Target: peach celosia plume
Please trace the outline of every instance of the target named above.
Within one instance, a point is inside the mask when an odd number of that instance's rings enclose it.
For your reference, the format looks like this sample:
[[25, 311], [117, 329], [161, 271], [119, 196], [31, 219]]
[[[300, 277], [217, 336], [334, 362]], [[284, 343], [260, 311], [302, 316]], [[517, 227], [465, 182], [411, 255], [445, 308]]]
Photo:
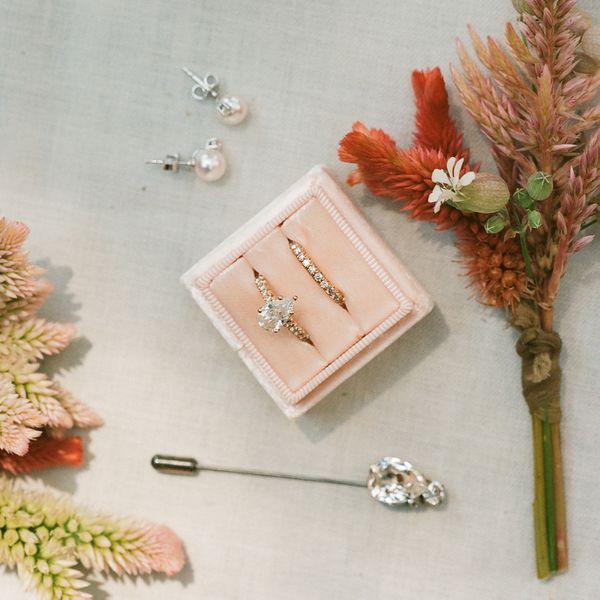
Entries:
[[582, 228], [598, 210], [595, 196], [600, 186], [598, 159], [600, 112], [598, 105], [587, 106], [600, 88], [600, 70], [584, 73], [577, 72], [582, 31], [582, 14], [575, 11], [576, 0], [526, 0], [521, 17], [521, 36], [510, 23], [505, 30], [508, 51], [492, 37], [485, 43], [471, 30], [471, 38], [476, 55], [490, 74], [485, 73], [469, 56], [462, 44], [458, 46], [462, 70], [452, 69], [453, 77], [463, 103], [492, 143], [492, 150], [501, 174], [515, 186], [525, 186], [527, 177], [539, 169], [553, 174], [555, 192], [539, 207], [548, 225], [529, 235], [528, 244], [534, 247], [539, 258], [534, 266], [537, 287], [544, 293], [536, 300], [550, 307], [557, 293], [560, 279], [565, 271], [568, 256], [591, 241], [590, 235], [577, 238]]
[[[0, 217], [0, 468], [13, 473], [52, 466], [81, 464], [82, 449], [79, 437], [53, 443], [48, 437], [64, 437], [66, 431], [75, 427], [94, 427], [101, 424], [101, 419], [90, 409], [75, 399], [40, 370], [40, 363], [44, 357], [58, 353], [69, 344], [75, 333], [73, 325], [53, 323], [35, 316], [52, 287], [38, 277], [43, 270], [30, 263], [22, 247], [28, 235], [28, 228], [21, 223], [12, 223]], [[46, 432], [47, 437], [36, 441], [29, 457], [30, 443]]]

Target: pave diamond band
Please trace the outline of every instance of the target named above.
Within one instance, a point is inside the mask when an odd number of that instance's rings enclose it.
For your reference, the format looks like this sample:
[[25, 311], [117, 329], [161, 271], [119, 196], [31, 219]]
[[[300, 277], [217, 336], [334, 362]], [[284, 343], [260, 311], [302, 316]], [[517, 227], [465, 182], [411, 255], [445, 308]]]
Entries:
[[308, 255], [305, 249], [298, 243], [288, 239], [290, 249], [302, 265], [313, 279], [326, 294], [335, 302], [346, 309], [344, 294], [329, 281], [327, 279], [311, 258]]
[[265, 302], [263, 306], [258, 309], [258, 322], [259, 326], [267, 331], [274, 333], [278, 333], [281, 329], [285, 327], [300, 341], [312, 344], [310, 337], [306, 331], [293, 319], [294, 307], [297, 297], [287, 298], [280, 296], [276, 297], [269, 288], [266, 278], [259, 273], [255, 273], [255, 283]]

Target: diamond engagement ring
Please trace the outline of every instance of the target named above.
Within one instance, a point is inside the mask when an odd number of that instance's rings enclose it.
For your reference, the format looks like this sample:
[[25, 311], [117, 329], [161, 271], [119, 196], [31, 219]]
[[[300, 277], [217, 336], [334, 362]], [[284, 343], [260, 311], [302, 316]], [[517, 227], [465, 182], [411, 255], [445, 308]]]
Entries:
[[301, 341], [311, 344], [313, 344], [307, 332], [293, 319], [294, 309], [294, 304], [298, 297], [286, 298], [281, 296], [275, 297], [269, 288], [265, 277], [255, 272], [255, 283], [265, 302], [263, 306], [258, 309], [258, 323], [260, 327], [270, 332], [277, 333], [284, 327], [286, 328]]
[[440, 482], [427, 480], [420, 472], [413, 468], [412, 464], [395, 457], [384, 457], [371, 466], [367, 486], [373, 498], [389, 506], [405, 504], [415, 507], [423, 503], [434, 506], [440, 505], [445, 499], [446, 495], [444, 486]]
[[298, 260], [324, 292], [335, 302], [346, 309], [344, 294], [330, 282], [327, 279], [308, 255], [305, 249], [298, 243], [288, 239], [290, 248]]

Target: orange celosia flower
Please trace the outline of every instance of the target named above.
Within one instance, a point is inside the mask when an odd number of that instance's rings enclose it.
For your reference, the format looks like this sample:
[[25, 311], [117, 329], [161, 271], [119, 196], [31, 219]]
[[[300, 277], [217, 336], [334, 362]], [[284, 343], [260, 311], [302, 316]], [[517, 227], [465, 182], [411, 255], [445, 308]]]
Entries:
[[352, 132], [348, 133], [340, 143], [339, 156], [342, 161], [356, 163], [357, 169], [348, 176], [348, 184], [355, 185], [362, 182], [376, 195], [402, 203], [402, 209], [409, 211], [412, 218], [429, 221], [436, 223], [439, 229], [447, 229], [453, 226], [460, 217], [460, 212], [443, 205], [438, 213], [434, 213], [433, 205], [428, 202], [428, 198], [435, 185], [431, 180], [433, 169], [446, 167], [447, 157], [441, 150], [418, 147], [407, 150], [399, 150], [393, 140], [381, 130], [375, 129], [368, 130], [362, 123], [358, 122], [353, 125]]
[[450, 116], [447, 90], [440, 69], [437, 67], [427, 71], [412, 71], [412, 84], [415, 96], [416, 109], [415, 126], [416, 130], [413, 136], [413, 146], [418, 146], [435, 149], [442, 151], [446, 157], [454, 156], [458, 158], [465, 155], [465, 162], [468, 162], [468, 150], [463, 149], [463, 136], [457, 132], [455, 124]]
[[456, 234], [458, 239], [457, 246], [462, 255], [462, 261], [474, 287], [478, 292], [483, 303], [496, 307], [509, 307], [512, 311], [516, 308], [522, 296], [527, 294], [528, 281], [525, 271], [525, 266], [517, 238], [503, 240], [503, 234], [490, 235], [484, 231], [483, 222], [488, 215], [482, 215], [481, 220], [475, 220], [469, 221], [465, 219], [459, 223], [456, 229]]
[[14, 475], [52, 467], [65, 466], [81, 466], [83, 459], [83, 447], [81, 438], [76, 436], [58, 439], [44, 436], [30, 443], [27, 454], [20, 456], [0, 451], [0, 469], [8, 472]]
[[462, 255], [466, 269], [483, 302], [495, 306], [507, 306], [514, 309], [527, 288], [527, 281], [518, 242], [513, 239], [504, 241], [501, 235], [488, 235], [482, 226], [485, 219], [474, 213], [466, 213], [446, 204], [442, 204], [438, 213], [434, 213], [434, 205], [427, 200], [435, 186], [431, 178], [434, 169], [446, 169], [448, 158], [465, 159], [460, 174], [478, 170], [478, 165], [469, 165], [469, 150], [463, 147], [463, 141], [449, 112], [448, 96], [440, 68], [413, 72], [412, 81], [416, 101], [415, 132], [410, 149], [399, 149], [393, 139], [380, 129], [369, 129], [359, 122], [354, 124], [351, 131], [340, 142], [339, 157], [342, 161], [352, 163], [358, 167], [348, 176], [348, 184], [355, 185], [362, 182], [376, 195], [394, 200], [415, 219], [433, 222], [440, 229], [454, 228], [459, 241], [457, 245]]
[[398, 149], [393, 139], [380, 129], [367, 129], [360, 121], [354, 124], [351, 132], [346, 135], [340, 143], [339, 157], [342, 161], [356, 164], [358, 168], [347, 177], [351, 186], [363, 181], [374, 194], [403, 203], [402, 208], [410, 212], [412, 218], [434, 222], [439, 229], [447, 229], [454, 226], [461, 216], [461, 212], [443, 205], [437, 215], [427, 200], [435, 185], [430, 178], [434, 169], [445, 169], [449, 157], [464, 158], [463, 172], [477, 169], [477, 165], [469, 167], [469, 150], [462, 147], [462, 136], [458, 134], [454, 123], [449, 114], [448, 97], [440, 69], [436, 68], [425, 72], [414, 71], [412, 79], [417, 107], [416, 122], [416, 131], [413, 138], [413, 146], [409, 149]]

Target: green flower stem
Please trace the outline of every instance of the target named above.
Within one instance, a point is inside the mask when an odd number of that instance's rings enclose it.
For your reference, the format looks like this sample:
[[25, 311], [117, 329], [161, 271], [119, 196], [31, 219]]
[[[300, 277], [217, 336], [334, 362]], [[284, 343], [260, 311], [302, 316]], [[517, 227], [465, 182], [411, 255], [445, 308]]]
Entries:
[[537, 573], [538, 579], [545, 579], [551, 575], [548, 552], [548, 538], [546, 512], [544, 473], [544, 458], [543, 447], [542, 424], [541, 420], [532, 415], [533, 450], [534, 452], [534, 489], [535, 489], [533, 506]]
[[[555, 489], [554, 481], [555, 475], [554, 454], [552, 440], [551, 424], [534, 416], [532, 420], [534, 447], [534, 476], [535, 480], [534, 515], [537, 574], [540, 579], [544, 579], [559, 571], [557, 556], [557, 521]], [[524, 230], [516, 208], [512, 206], [512, 211], [515, 222], [515, 228], [518, 233], [521, 251], [525, 264], [526, 275], [535, 282], [531, 259]]]
[[[551, 463], [552, 475], [552, 496], [554, 504], [554, 520], [557, 573], [564, 572], [568, 567], [567, 527], [566, 514], [566, 505], [561, 438], [560, 433], [560, 422], [547, 424], [551, 446], [551, 455], [547, 462]], [[541, 311], [540, 316], [542, 327], [545, 331], [553, 331], [553, 310], [551, 307]]]
[[525, 262], [525, 267], [526, 273], [529, 278], [534, 281], [534, 276], [531, 259], [527, 245], [524, 228], [523, 229], [518, 213], [513, 205], [512, 209], [516, 224], [515, 227], [517, 228], [520, 244], [521, 251]]
[[548, 561], [551, 572], [558, 571], [556, 537], [556, 523], [555, 500], [554, 485], [553, 460], [552, 439], [550, 429], [550, 422], [542, 421], [542, 434], [544, 473], [545, 499], [548, 545]]
[[[566, 570], [568, 566], [568, 554], [566, 534], [566, 508], [562, 453], [559, 422], [549, 423], [533, 415], [532, 420], [533, 431], [535, 488], [534, 511], [535, 535], [538, 577], [543, 579]], [[541, 313], [543, 330], [552, 331], [553, 312], [551, 308]]]
[[561, 437], [560, 432], [560, 423], [552, 423], [550, 426], [551, 430], [553, 457], [554, 491], [555, 501], [556, 547], [557, 545], [557, 560], [558, 572], [564, 572], [568, 567], [567, 529], [566, 520], [566, 509], [563, 466]]

